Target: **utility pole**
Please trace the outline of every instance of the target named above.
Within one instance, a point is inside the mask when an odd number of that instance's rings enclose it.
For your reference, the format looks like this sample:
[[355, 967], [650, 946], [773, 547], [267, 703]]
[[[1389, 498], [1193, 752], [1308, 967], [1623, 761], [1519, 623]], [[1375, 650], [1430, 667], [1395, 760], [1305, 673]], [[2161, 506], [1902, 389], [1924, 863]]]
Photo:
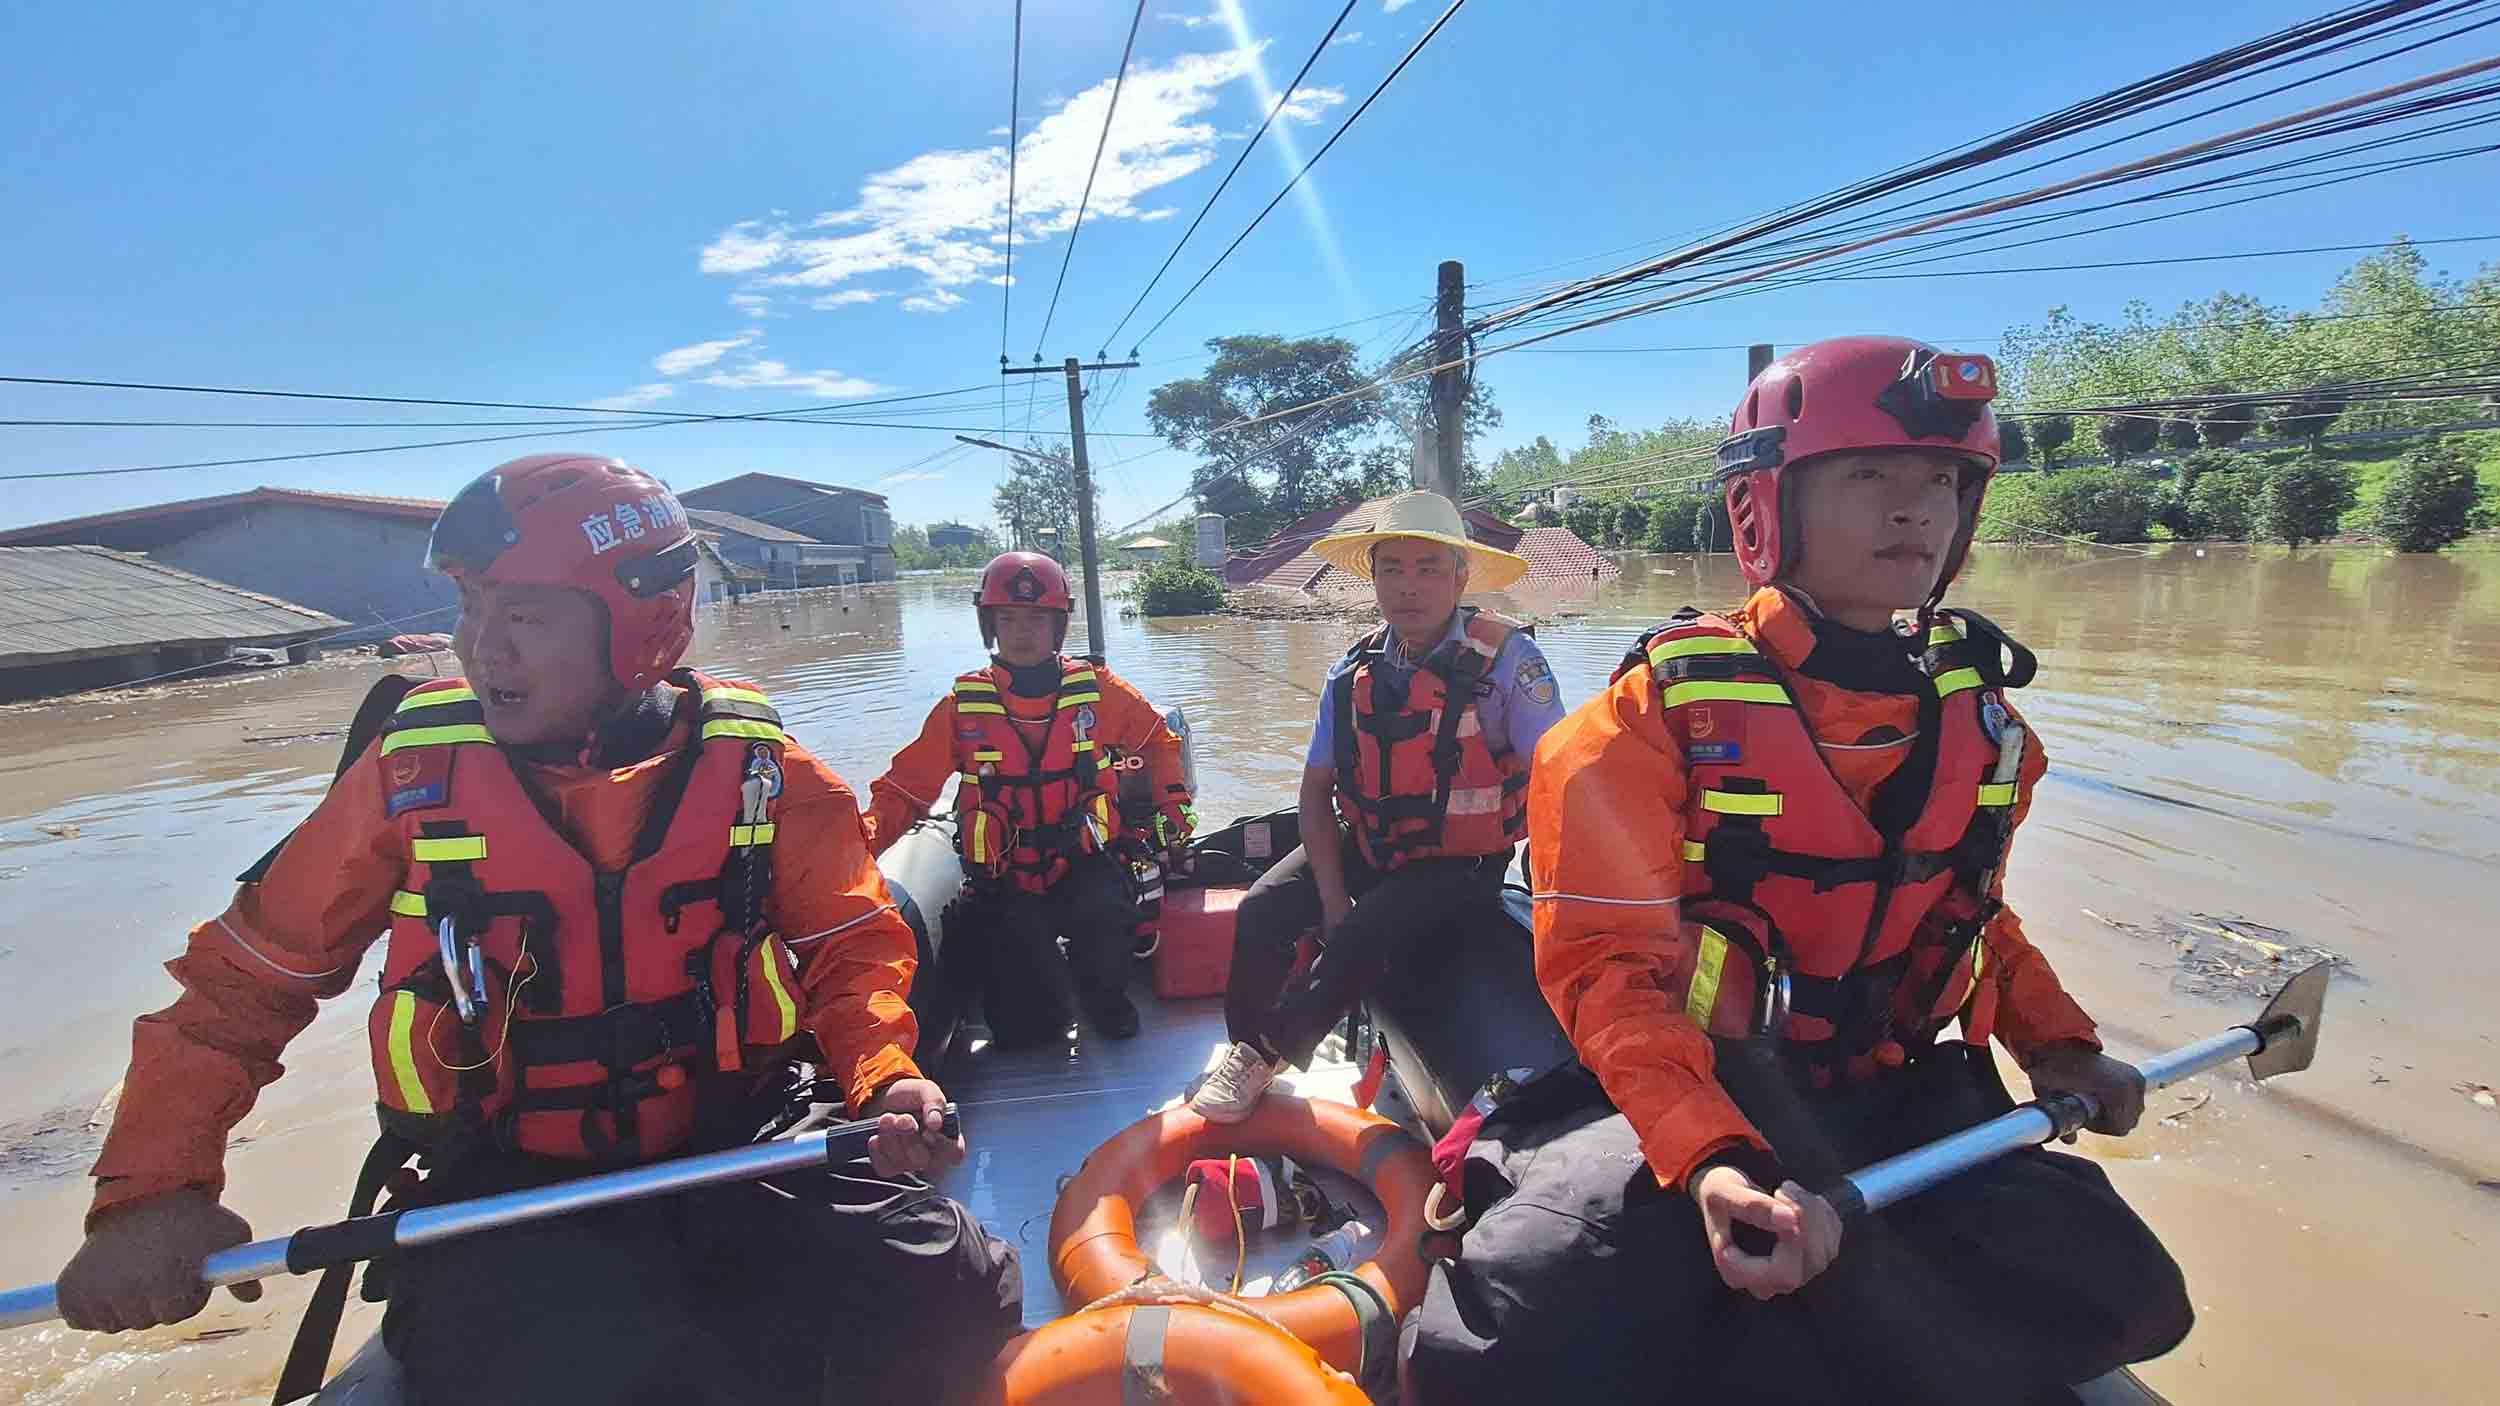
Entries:
[[[1068, 398], [1073, 471], [1087, 620], [1087, 657], [1097, 663], [1105, 662], [1103, 607], [1099, 579], [1099, 553], [1096, 539], [1093, 494], [1083, 412], [1082, 372], [1131, 369], [1142, 364], [1136, 361], [1086, 363], [1074, 356], [1066, 358], [1062, 367]], [[1037, 366], [1024, 368], [1005, 368], [1002, 374], [1046, 374], [1051, 368]]]
[[1764, 371], [1775, 358], [1775, 350], [1773, 344], [1754, 344], [1748, 348], [1748, 364], [1747, 381], [1748, 385]]
[[1439, 264], [1436, 300], [1436, 331], [1434, 343], [1430, 397], [1436, 429], [1433, 482], [1419, 486], [1447, 497], [1455, 505], [1459, 503], [1464, 451], [1464, 405], [1471, 368], [1460, 365], [1467, 345], [1464, 327], [1465, 292], [1463, 263], [1453, 260]]

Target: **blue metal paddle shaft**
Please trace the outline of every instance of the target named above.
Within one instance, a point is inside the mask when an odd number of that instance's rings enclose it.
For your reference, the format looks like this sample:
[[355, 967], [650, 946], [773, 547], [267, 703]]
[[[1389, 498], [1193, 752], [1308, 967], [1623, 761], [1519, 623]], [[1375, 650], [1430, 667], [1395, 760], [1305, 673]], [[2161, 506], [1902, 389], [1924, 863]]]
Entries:
[[[838, 1124], [801, 1136], [574, 1179], [545, 1186], [301, 1230], [287, 1237], [253, 1242], [214, 1253], [203, 1263], [201, 1279], [206, 1286], [219, 1287], [355, 1262], [395, 1249], [416, 1248], [484, 1231], [707, 1186], [756, 1180], [829, 1166], [877, 1131], [880, 1121], [872, 1118]], [[0, 1292], [0, 1330], [54, 1320], [61, 1317], [55, 1283]], [[956, 1136], [960, 1126], [955, 1104], [944, 1105], [945, 1135]]]

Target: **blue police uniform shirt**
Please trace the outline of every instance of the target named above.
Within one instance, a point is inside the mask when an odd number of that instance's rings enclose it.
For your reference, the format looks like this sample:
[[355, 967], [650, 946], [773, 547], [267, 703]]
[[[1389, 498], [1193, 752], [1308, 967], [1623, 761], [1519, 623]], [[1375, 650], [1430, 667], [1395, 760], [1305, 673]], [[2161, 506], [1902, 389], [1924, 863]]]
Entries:
[[[1497, 756], [1513, 754], [1531, 760], [1538, 741], [1566, 712], [1556, 679], [1535, 640], [1522, 630], [1512, 633], [1485, 677], [1493, 690], [1477, 699], [1478, 718], [1491, 751]], [[1308, 768], [1333, 768], [1336, 764], [1334, 735], [1335, 711], [1330, 700], [1336, 681], [1354, 666], [1342, 657], [1329, 671], [1306, 761]], [[1391, 626], [1381, 666], [1410, 675], [1416, 665], [1402, 659], [1396, 632]], [[1464, 612], [1455, 612], [1442, 641], [1455, 640], [1464, 634]]]

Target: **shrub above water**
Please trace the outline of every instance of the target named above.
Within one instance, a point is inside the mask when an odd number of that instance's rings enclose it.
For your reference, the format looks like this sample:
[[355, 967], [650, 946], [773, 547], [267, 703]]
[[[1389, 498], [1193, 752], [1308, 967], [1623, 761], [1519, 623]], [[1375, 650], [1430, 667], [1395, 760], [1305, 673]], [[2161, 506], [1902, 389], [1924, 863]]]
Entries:
[[2353, 506], [2358, 496], [2355, 475], [2347, 466], [2312, 455], [2276, 467], [2268, 474], [2256, 506], [2256, 528], [2266, 539], [2279, 540], [2295, 548], [2306, 542], [2322, 542], [2336, 535], [2342, 514]]
[[2434, 552], [2465, 538], [2482, 493], [2475, 465], [2463, 446], [2440, 436], [2411, 449], [2389, 481], [2377, 510], [2375, 530], [2399, 552]]
[[1130, 591], [1146, 616], [1165, 616], [1203, 614], [1221, 609], [1225, 602], [1225, 588], [1221, 577], [1181, 560], [1161, 560], [1143, 569]]

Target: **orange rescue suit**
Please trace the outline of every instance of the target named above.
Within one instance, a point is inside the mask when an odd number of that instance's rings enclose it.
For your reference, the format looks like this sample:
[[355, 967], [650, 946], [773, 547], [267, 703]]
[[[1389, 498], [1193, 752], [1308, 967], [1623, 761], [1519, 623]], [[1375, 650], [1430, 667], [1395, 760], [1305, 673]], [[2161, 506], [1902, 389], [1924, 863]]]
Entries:
[[1014, 692], [1008, 667], [996, 663], [960, 677], [927, 718], [921, 735], [895, 755], [886, 774], [872, 784], [867, 828], [872, 851], [881, 852], [934, 808], [950, 776], [957, 778], [958, 846], [974, 868], [987, 868], [999, 858], [990, 847], [1005, 843], [1005, 876], [1021, 891], [1044, 892], [1066, 873], [1070, 857], [1103, 849], [1124, 833], [1151, 833], [1158, 810], [1177, 819], [1193, 799], [1182, 774], [1180, 741], [1144, 696], [1105, 667], [1062, 656], [1050, 662], [1059, 680], [1052, 695], [1034, 698]]
[[1845, 1074], [1866, 1074], [1958, 1012], [1971, 1039], [2002, 1038], [2020, 1059], [2054, 1041], [2097, 1043], [2093, 1028], [2000, 900], [2005, 841], [2026, 812], [2046, 758], [2026, 740], [2010, 762], [1991, 735], [2029, 736], [1977, 659], [1996, 650], [1943, 619], [1923, 660], [1938, 729], [1934, 775], [1918, 814], [1887, 843], [1868, 818], [1875, 793], [1912, 751], [1922, 706], [1915, 695], [1855, 692], [1796, 672], [1816, 640], [1802, 609], [1776, 589], [1763, 588], [1730, 620], [1688, 614], [1646, 637], [1609, 688], [1554, 727], [1539, 748], [1530, 793], [1537, 977], [1580, 1055], [1630, 1121], [1658, 1178], [1673, 1187], [1715, 1154], [1763, 1141], [1715, 1078], [1708, 1030], [1727, 1036], [1761, 1032], [1767, 1019]]
[[1393, 672], [1380, 666], [1389, 633], [1386, 625], [1358, 640], [1345, 657], [1353, 664], [1332, 681], [1337, 806], [1368, 864], [1384, 873], [1418, 857], [1484, 857], [1508, 851], [1524, 835], [1528, 759], [1509, 753], [1497, 756], [1486, 743], [1475, 702], [1479, 687], [1518, 625], [1500, 616], [1467, 607], [1463, 631], [1426, 654], [1399, 690]]
[[[700, 692], [719, 683], [681, 672], [670, 680], [681, 691], [668, 738], [657, 755], [621, 768], [523, 763], [473, 740], [443, 748], [367, 749], [223, 914], [193, 929], [187, 950], [168, 966], [184, 993], [170, 1008], [137, 1021], [122, 1102], [97, 1164], [95, 1213], [185, 1185], [220, 1192], [226, 1135], [280, 1071], [279, 1054], [315, 1017], [317, 1000], [345, 992], [375, 937], [393, 933], [373, 1023], [384, 1103], [411, 1103], [390, 1050], [403, 989], [427, 960], [440, 972], [438, 930], [411, 910], [432, 899], [434, 865], [414, 852], [431, 815], [482, 830], [488, 856], [469, 870], [489, 892], [522, 882], [548, 893], [548, 907], [601, 900], [567, 892], [585, 873], [624, 873], [625, 962], [606, 963], [594, 915], [587, 934], [519, 953], [524, 914], [489, 914], [478, 947], [490, 999], [474, 1027], [409, 1003], [406, 1026], [413, 1069], [428, 1101], [462, 1095], [438, 1064], [415, 1065], [415, 1040], [427, 1036], [452, 1065], [493, 1049], [508, 1009], [512, 967], [520, 966], [518, 1029], [549, 996], [568, 1014], [606, 997], [610, 970], [622, 970], [628, 1004], [666, 1001], [689, 985], [682, 960], [719, 934], [714, 899], [701, 891], [725, 869], [754, 737], [699, 738], [699, 730], [718, 722], [764, 724], [742, 700], [717, 699], [706, 718]], [[759, 964], [750, 971], [737, 1046], [766, 1044], [785, 1024], [784, 995], [857, 1113], [890, 1082], [919, 1073], [908, 1053], [918, 1036], [908, 1001], [916, 944], [864, 846], [856, 802], [838, 777], [793, 741], [775, 747], [781, 778], [762, 904], [771, 924], [778, 997]], [[685, 846], [635, 864], [637, 833], [679, 783], [688, 787], [669, 832]], [[717, 1017], [681, 1039], [669, 1031], [677, 1062], [719, 1060], [724, 1028]], [[665, 1100], [636, 1104], [637, 1147], [676, 1124]], [[578, 1108], [536, 1120], [561, 1141], [584, 1125]], [[445, 755], [456, 754], [440, 810], [421, 809]], [[735, 1000], [738, 973], [724, 970], [709, 983], [723, 1005]], [[421, 708], [441, 707], [452, 683], [410, 693]], [[586, 1066], [549, 1065], [540, 1083], [578, 1079]], [[506, 859], [552, 858], [560, 867], [529, 874]], [[668, 933], [669, 885], [680, 882], [677, 933]], [[672, 877], [658, 887], [630, 875], [647, 865]], [[501, 1091], [510, 1065], [491, 1062], [482, 1070]], [[662, 1059], [637, 1071], [660, 1093]], [[731, 782], [728, 796], [697, 784], [704, 774]], [[543, 809], [520, 796], [515, 775], [527, 778]], [[680, 962], [674, 978], [657, 967], [654, 952]], [[467, 942], [455, 925], [455, 950], [465, 973]], [[609, 1108], [595, 1128], [618, 1137]], [[479, 1041], [471, 1056], [460, 1051], [464, 1033]], [[539, 908], [487, 898], [484, 907]], [[548, 852], [556, 832], [570, 858]]]
[[684, 670], [671, 681], [698, 696], [697, 738], [655, 796], [626, 867], [594, 865], [547, 823], [486, 729], [476, 695], [459, 679], [419, 686], [399, 706], [379, 745], [391, 788], [383, 803], [412, 856], [409, 877], [391, 899], [392, 923], [369, 1032], [384, 1126], [425, 1146], [474, 1121], [501, 1145], [552, 1158], [641, 1161], [682, 1147], [693, 1127], [698, 1073], [730, 1073], [799, 1035], [796, 958], [773, 932], [766, 908], [786, 738], [762, 693]]

